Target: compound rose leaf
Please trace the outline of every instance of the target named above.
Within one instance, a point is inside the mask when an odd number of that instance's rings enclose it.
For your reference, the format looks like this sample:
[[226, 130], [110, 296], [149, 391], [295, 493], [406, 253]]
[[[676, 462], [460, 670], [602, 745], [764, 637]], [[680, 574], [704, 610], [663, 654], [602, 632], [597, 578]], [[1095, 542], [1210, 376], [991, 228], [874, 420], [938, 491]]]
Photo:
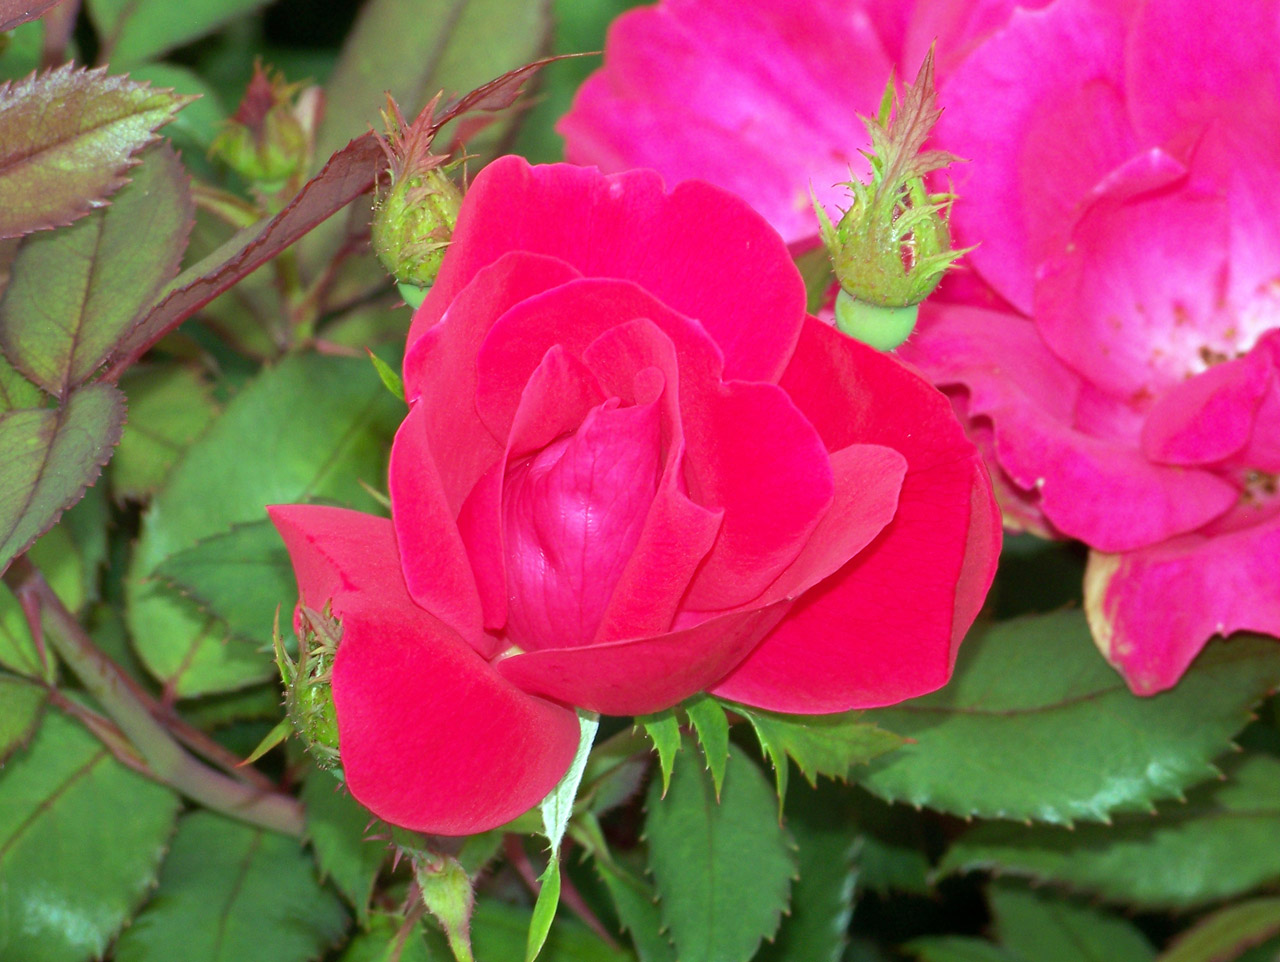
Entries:
[[96, 383], [71, 393], [59, 408], [30, 408], [0, 414], [0, 450], [6, 453], [0, 464], [0, 570], [57, 521], [62, 512], [80, 499], [87, 487], [95, 480], [119, 439], [125, 413], [124, 396], [110, 384]]
[[754, 956], [762, 939], [773, 937], [788, 903], [795, 863], [790, 836], [779, 822], [773, 789], [761, 772], [741, 750], [731, 744], [722, 788], [718, 801], [714, 783], [693, 750], [680, 753], [666, 797], [662, 797], [657, 779], [650, 785], [645, 833], [649, 848], [649, 866], [660, 901], [661, 916], [682, 962], [744, 962]]
[[49, 962], [66, 962], [103, 957], [116, 935], [151, 891], [181, 803], [173, 792], [121, 764], [93, 735], [62, 713], [49, 710], [27, 749], [8, 758], [0, 784], [0, 912], [5, 958]]
[[24, 240], [13, 263], [11, 282], [0, 305], [0, 343], [9, 359], [33, 381], [52, 394], [62, 396], [92, 376], [115, 347], [117, 342], [177, 271], [195, 215], [187, 175], [173, 149], [164, 145], [151, 152], [110, 205], [61, 230], [33, 235]]
[[961, 650], [955, 676], [944, 690], [888, 708], [866, 712], [866, 718], [913, 741], [876, 762], [857, 776], [862, 785], [886, 800], [926, 806], [957, 815], [1070, 824], [1076, 820], [1105, 821], [1117, 812], [1150, 811], [1153, 801], [1180, 797], [1187, 787], [1219, 775], [1213, 761], [1231, 748], [1233, 737], [1249, 722], [1254, 704], [1280, 684], [1280, 647], [1272, 640], [1247, 635], [1209, 646], [1176, 689], [1148, 698], [1134, 697], [1120, 677], [1095, 651], [1082, 612], [1065, 611], [1000, 623], [972, 635]]
[[138, 151], [156, 139], [156, 130], [170, 121], [191, 98], [119, 76], [107, 76], [105, 68], [83, 69], [69, 65], [0, 85], [0, 237], [16, 237], [38, 230], [67, 225], [100, 206], [127, 181], [126, 173]]

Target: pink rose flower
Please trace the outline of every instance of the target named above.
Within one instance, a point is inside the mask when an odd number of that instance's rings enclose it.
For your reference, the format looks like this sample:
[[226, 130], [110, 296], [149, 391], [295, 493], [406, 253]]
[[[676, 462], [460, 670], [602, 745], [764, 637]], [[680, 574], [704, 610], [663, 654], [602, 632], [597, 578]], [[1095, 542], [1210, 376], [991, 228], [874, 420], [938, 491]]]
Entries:
[[668, 193], [650, 170], [613, 176], [565, 165], [534, 168], [510, 156], [483, 169], [469, 190], [437, 282], [412, 322], [403, 368], [409, 412], [395, 439], [390, 462], [391, 521], [333, 507], [297, 505], [270, 509], [292, 557], [303, 603], [317, 609], [328, 603], [343, 626], [331, 679], [346, 781], [356, 798], [388, 821], [433, 833], [464, 834], [497, 826], [539, 802], [567, 769], [579, 740], [575, 708], [622, 715], [659, 711], [701, 691], [783, 712], [820, 713], [893, 703], [945, 684], [959, 643], [990, 586], [999, 545], [999, 517], [980, 458], [942, 394], [900, 362], [857, 345], [804, 314], [804, 289], [780, 237], [741, 200], [709, 184], [684, 183]]
[[1063, 0], [1036, 14], [1018, 13], [944, 82], [939, 142], [973, 161], [958, 174], [957, 235], [982, 244], [969, 258], [972, 268], [1005, 303], [1001, 308], [936, 307], [905, 352], [941, 384], [951, 385], [996, 469], [1006, 511], [1035, 531], [1081, 539], [1093, 548], [1086, 575], [1086, 604], [1097, 643], [1137, 693], [1151, 693], [1173, 686], [1209, 637], [1245, 629], [1280, 635], [1280, 376], [1280, 201], [1274, 187], [1280, 177], [1280, 33], [1276, 3], [1244, 4], [1224, 18], [1220, 7], [1204, 0], [1160, 0], [1144, 3]]
[[911, 79], [936, 38], [938, 71], [945, 73], [977, 39], [1005, 21], [1014, 0], [666, 0], [656, 6], [637, 8], [619, 17], [609, 29], [604, 66], [583, 84], [570, 111], [558, 124], [569, 162], [595, 164], [608, 171], [651, 166], [672, 183], [689, 178], [707, 179], [746, 198], [791, 245], [813, 246], [819, 243], [810, 190], [832, 215], [847, 200], [843, 182], [869, 174], [869, 164], [861, 152], [870, 144], [861, 116], [874, 115], [891, 73]]
[[[1229, 18], [1210, 0], [1062, 0], [1038, 11], [983, 7], [967, 22], [946, 15], [952, 5], [831, 1], [808, 15], [808, 5], [765, 0], [746, 5], [670, 0], [659, 8], [625, 15], [611, 33], [605, 68], [591, 79], [563, 124], [571, 157], [619, 166], [652, 164], [734, 187], [795, 240], [812, 231], [797, 199], [812, 179], [820, 197], [865, 135], [850, 113], [872, 113], [887, 58], [865, 55], [867, 30], [896, 38], [896, 26], [937, 11], [941, 120], [933, 144], [972, 161], [952, 169], [958, 195], [952, 224], [957, 246], [981, 245], [923, 309], [920, 327], [900, 352], [948, 390], [987, 459], [1009, 525], [1052, 537], [1078, 538], [1092, 547], [1084, 591], [1095, 639], [1137, 693], [1153, 693], [1173, 685], [1210, 637], [1244, 629], [1280, 635], [1280, 375], [1280, 194], [1280, 76], [1276, 3], [1235, 6]], [[714, 131], [717, 161], [706, 161], [680, 137]], [[914, 69], [923, 50], [920, 41], [899, 49], [900, 72]], [[808, 65], [841, 65], [839, 81]], [[634, 128], [625, 108], [640, 103]]]

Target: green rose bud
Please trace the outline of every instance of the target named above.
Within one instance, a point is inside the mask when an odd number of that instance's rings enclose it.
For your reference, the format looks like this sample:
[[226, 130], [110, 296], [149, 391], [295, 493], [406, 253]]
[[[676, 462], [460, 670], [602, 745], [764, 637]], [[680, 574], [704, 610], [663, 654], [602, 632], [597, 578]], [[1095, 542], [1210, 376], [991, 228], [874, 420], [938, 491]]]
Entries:
[[389, 187], [376, 203], [371, 228], [372, 247], [385, 269], [401, 283], [427, 288], [434, 281], [453, 233], [462, 196], [443, 168], [434, 167], [418, 172], [406, 172], [397, 180], [394, 173]]
[[332, 769], [339, 765], [337, 724], [330, 683], [333, 660], [341, 635], [341, 625], [326, 612], [320, 613], [304, 607], [299, 612], [301, 634], [297, 661], [292, 660], [286, 651], [278, 629], [274, 636], [276, 661], [285, 687], [285, 706], [289, 721], [321, 768]]
[[463, 196], [448, 174], [457, 164], [446, 165], [446, 157], [430, 153], [430, 147], [439, 126], [433, 122], [435, 104], [439, 98], [434, 99], [411, 124], [407, 122], [394, 100], [388, 96], [388, 108], [382, 112], [386, 133], [379, 141], [387, 157], [388, 185], [379, 184], [371, 228], [371, 244], [381, 263], [406, 292], [406, 301], [420, 301], [413, 290], [429, 287], [435, 280], [452, 236]]
[[947, 166], [957, 158], [945, 152], [921, 149], [939, 115], [933, 80], [932, 51], [923, 63], [915, 83], [906, 87], [902, 101], [897, 103], [891, 78], [876, 118], [864, 120], [871, 138], [871, 149], [866, 153], [872, 168], [870, 183], [848, 182], [851, 203], [836, 223], [815, 203], [822, 237], [841, 288], [836, 305], [837, 326], [846, 333], [884, 351], [903, 342], [914, 327], [917, 305], [935, 289], [949, 267], [967, 251], [952, 249], [947, 219], [953, 195], [927, 192], [924, 176]]
[[210, 148], [210, 154], [221, 159], [247, 180], [273, 188], [295, 174], [306, 170], [311, 156], [314, 113], [319, 109], [315, 96], [298, 97], [304, 87], [300, 84], [286, 84], [281, 74], [268, 72], [260, 63], [255, 63], [254, 75], [236, 112], [219, 133]]

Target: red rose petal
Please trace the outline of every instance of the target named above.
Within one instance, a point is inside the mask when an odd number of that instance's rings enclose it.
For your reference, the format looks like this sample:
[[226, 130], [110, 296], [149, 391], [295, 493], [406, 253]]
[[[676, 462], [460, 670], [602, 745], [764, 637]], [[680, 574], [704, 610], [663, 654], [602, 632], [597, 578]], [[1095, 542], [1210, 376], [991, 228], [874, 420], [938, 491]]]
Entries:
[[343, 634], [333, 668], [332, 684], [346, 784], [356, 799], [385, 820], [418, 831], [447, 835], [470, 834], [494, 828], [537, 804], [560, 779], [576, 753], [580, 728], [573, 711], [525, 694], [503, 679], [452, 631], [412, 602], [399, 575], [394, 534], [390, 521], [337, 508], [291, 504], [268, 509], [291, 554], [304, 602], [317, 610], [332, 598], [332, 611], [342, 622]]
[[410, 339], [404, 362], [406, 399], [425, 409], [424, 425], [448, 503], [455, 515], [475, 482], [500, 455], [505, 444], [506, 433], [490, 436], [476, 413], [474, 399], [476, 380], [475, 357], [491, 326], [510, 307], [535, 294], [579, 277], [579, 273], [560, 260], [518, 251], [507, 254], [479, 272], [451, 304], [435, 305], [435, 286], [419, 312], [442, 314], [447, 306], [448, 317], [433, 326], [414, 324], [419, 336]]
[[641, 535], [655, 493], [661, 469], [659, 447], [659, 413], [656, 403], [620, 408], [615, 401], [594, 408], [574, 433], [543, 448], [529, 460], [508, 470], [503, 495], [503, 531], [509, 599], [508, 630], [512, 643], [526, 650], [588, 644], [595, 636], [610, 597]]
[[994, 573], [1000, 542], [1000, 519], [983, 466], [972, 444], [965, 438], [946, 398], [906, 366], [810, 319], [782, 384], [818, 430], [829, 448], [838, 450], [855, 443], [890, 444], [906, 457], [908, 466], [893, 521], [845, 567], [802, 597], [785, 620], [713, 691], [724, 697], [775, 710], [803, 713], [830, 712], [888, 704], [938, 688], [949, 678], [957, 647], [981, 606]]
[[524, 690], [609, 715], [647, 714], [668, 708], [695, 693], [708, 689], [759, 643], [760, 639], [786, 615], [787, 602], [772, 607], [723, 615], [693, 626], [653, 637], [596, 644], [570, 649], [551, 649], [515, 655], [495, 663], [498, 672]]
[[660, 177], [652, 171], [633, 171], [608, 177], [592, 169], [561, 165], [531, 167], [523, 159], [509, 155], [492, 162], [475, 178], [462, 206], [453, 240], [429, 301], [416, 313], [409, 337], [410, 348], [479, 270], [512, 249], [560, 258], [586, 275], [632, 280], [673, 309], [700, 322], [724, 351], [727, 376], [774, 382], [785, 366], [803, 321], [804, 285], [781, 238], [741, 199], [705, 183], [685, 182], [666, 193]]
[[439, 477], [436, 458], [428, 443], [429, 426], [424, 406], [414, 404], [395, 436], [390, 459], [389, 483], [394, 526], [406, 585], [415, 601], [488, 655], [494, 642], [483, 633], [483, 615], [476, 580], [452, 510]]

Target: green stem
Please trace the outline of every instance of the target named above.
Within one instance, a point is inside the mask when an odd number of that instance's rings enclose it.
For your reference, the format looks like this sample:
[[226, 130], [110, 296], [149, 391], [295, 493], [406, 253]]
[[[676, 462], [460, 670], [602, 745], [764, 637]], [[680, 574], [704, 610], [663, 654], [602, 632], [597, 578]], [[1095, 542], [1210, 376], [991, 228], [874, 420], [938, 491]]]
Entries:
[[38, 569], [25, 558], [15, 559], [3, 579], [18, 597], [34, 597], [46, 619], [48, 640], [141, 756], [154, 778], [204, 806], [250, 823], [296, 837], [303, 835], [304, 824], [300, 805], [291, 797], [279, 792], [268, 792], [215, 772], [186, 752], [152, 713], [136, 683], [99, 650], [71, 612], [62, 603]]

